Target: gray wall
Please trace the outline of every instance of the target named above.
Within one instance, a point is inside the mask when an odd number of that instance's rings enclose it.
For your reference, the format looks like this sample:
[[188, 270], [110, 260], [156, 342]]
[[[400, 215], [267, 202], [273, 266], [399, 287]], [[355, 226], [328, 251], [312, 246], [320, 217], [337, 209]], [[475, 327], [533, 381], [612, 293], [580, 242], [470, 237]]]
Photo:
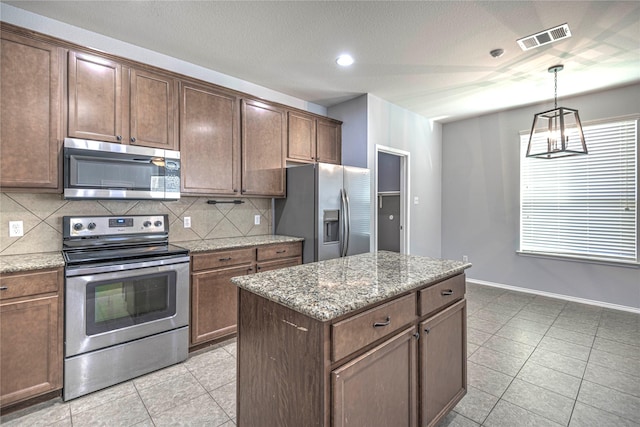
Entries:
[[378, 152], [378, 192], [396, 191], [400, 191], [401, 158], [399, 156], [383, 152]]
[[[549, 108], [547, 104], [511, 110], [445, 124], [442, 131], [442, 254], [444, 258], [459, 259], [466, 254], [474, 266], [466, 272], [469, 278], [625, 306], [640, 309], [640, 269], [571, 261], [547, 259], [516, 255], [519, 239], [519, 131], [529, 129], [534, 114]], [[583, 122], [640, 112], [640, 84], [561, 100], [559, 105], [578, 109]]]
[[367, 147], [367, 95], [363, 95], [353, 99], [328, 108], [327, 112], [328, 116], [343, 121], [342, 130], [342, 164], [344, 165], [368, 168]]
[[[368, 149], [369, 165], [375, 165], [376, 145], [380, 145], [410, 152], [409, 197], [410, 201], [409, 224], [410, 242], [409, 249], [411, 254], [435, 257], [441, 257], [441, 146], [442, 130], [441, 125], [368, 93], [367, 97], [368, 123]], [[413, 204], [414, 197], [419, 197], [419, 204]], [[372, 175], [375, 180], [375, 170]]]

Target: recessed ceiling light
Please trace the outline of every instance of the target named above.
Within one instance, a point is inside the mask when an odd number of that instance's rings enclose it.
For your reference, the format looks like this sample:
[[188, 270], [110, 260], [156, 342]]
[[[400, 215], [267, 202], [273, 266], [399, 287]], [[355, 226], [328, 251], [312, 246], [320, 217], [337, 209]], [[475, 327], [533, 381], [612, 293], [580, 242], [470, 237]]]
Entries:
[[344, 67], [352, 65], [354, 62], [354, 60], [352, 56], [348, 54], [342, 54], [336, 59], [336, 63], [339, 65]]

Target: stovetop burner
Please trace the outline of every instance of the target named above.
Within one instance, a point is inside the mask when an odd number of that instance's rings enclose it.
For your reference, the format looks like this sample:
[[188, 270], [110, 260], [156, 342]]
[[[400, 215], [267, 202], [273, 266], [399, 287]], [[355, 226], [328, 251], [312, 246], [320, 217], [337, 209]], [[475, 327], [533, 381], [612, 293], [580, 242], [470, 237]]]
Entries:
[[168, 243], [169, 226], [168, 221], [168, 215], [89, 216], [81, 217], [63, 216], [63, 255], [67, 265], [75, 265], [91, 263], [113, 263], [152, 258], [161, 258], [188, 255], [188, 250]]

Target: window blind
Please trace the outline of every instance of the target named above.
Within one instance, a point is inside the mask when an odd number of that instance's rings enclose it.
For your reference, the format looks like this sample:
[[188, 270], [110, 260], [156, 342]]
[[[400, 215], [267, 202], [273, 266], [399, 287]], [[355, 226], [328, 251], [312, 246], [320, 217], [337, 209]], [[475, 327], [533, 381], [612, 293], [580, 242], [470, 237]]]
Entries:
[[583, 130], [589, 154], [585, 155], [551, 159], [525, 158], [529, 134], [521, 136], [521, 197], [520, 252], [638, 263], [637, 219], [637, 139], [638, 118], [630, 120], [614, 121], [585, 126]]

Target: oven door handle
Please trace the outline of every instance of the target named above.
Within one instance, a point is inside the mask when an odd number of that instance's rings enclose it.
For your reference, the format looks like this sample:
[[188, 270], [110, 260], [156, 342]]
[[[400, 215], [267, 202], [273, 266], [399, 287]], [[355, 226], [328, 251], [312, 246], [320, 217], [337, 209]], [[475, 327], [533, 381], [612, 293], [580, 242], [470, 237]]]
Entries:
[[88, 265], [78, 264], [80, 265], [66, 265], [65, 272], [66, 277], [71, 277], [87, 275], [125, 271], [144, 268], [171, 265], [184, 263], [188, 263], [191, 258], [187, 255], [183, 256], [174, 256], [160, 257], [138, 261], [126, 262], [128, 261], [103, 263]]

